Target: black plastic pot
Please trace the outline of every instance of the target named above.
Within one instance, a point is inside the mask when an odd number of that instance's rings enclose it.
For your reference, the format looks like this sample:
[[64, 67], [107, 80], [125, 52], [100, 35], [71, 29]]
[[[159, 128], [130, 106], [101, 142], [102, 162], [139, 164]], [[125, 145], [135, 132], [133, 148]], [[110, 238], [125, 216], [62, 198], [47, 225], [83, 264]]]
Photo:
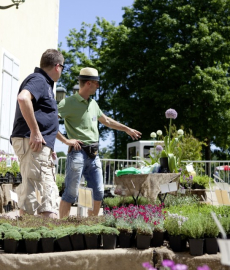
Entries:
[[159, 247], [163, 245], [164, 241], [165, 232], [153, 231], [153, 236], [150, 243], [150, 247]]
[[88, 249], [96, 249], [100, 248], [101, 238], [101, 236], [99, 235], [95, 235], [91, 234], [93, 235], [84, 235], [85, 239], [86, 247]]
[[190, 255], [195, 256], [200, 256], [204, 254], [204, 239], [189, 239], [189, 243]]
[[70, 235], [71, 245], [72, 243], [73, 250], [84, 250], [85, 248], [85, 244], [84, 235], [82, 234], [72, 234], [74, 235]]
[[25, 239], [26, 252], [29, 254], [38, 253], [38, 240], [31, 240]]
[[44, 253], [53, 252], [54, 252], [54, 242], [55, 238], [41, 238], [41, 242], [42, 250]]
[[107, 234], [103, 234], [102, 238], [103, 240], [103, 248], [106, 249], [115, 249], [116, 247], [117, 239], [117, 235]]
[[5, 253], [17, 253], [18, 245], [19, 242], [15, 240], [11, 239], [4, 239], [4, 249]]
[[63, 251], [71, 251], [73, 250], [70, 239], [69, 235], [67, 235], [58, 239], [56, 239], [56, 241], [58, 244], [62, 252]]
[[176, 236], [169, 235], [169, 244], [171, 249], [175, 252], [181, 252], [185, 250], [186, 248], [186, 240], [181, 237], [180, 235]]
[[152, 237], [151, 235], [147, 235], [137, 234], [136, 237], [136, 245], [137, 249], [148, 249], [150, 246], [150, 242]]
[[205, 252], [208, 254], [217, 254], [218, 250], [218, 246], [217, 239], [215, 238], [205, 238]]
[[161, 157], [160, 160], [160, 172], [163, 173], [170, 173], [169, 167], [168, 164], [168, 157]]
[[132, 233], [130, 233], [120, 232], [119, 237], [119, 244], [120, 248], [130, 248], [131, 244], [131, 241]]

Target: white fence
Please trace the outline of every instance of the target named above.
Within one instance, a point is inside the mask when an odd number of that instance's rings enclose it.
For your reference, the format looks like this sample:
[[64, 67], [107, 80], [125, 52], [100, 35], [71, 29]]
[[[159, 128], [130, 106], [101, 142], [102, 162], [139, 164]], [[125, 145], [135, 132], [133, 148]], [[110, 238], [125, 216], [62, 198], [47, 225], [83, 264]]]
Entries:
[[[201, 160], [197, 161], [181, 161], [184, 163], [188, 164], [192, 163], [195, 171], [196, 171], [196, 175], [207, 175], [212, 178], [214, 173], [218, 173], [219, 177], [225, 181], [226, 182], [230, 184], [230, 171], [228, 170], [224, 170], [224, 166], [229, 166], [230, 162], [230, 161], [206, 161]], [[114, 179], [115, 171], [118, 170], [128, 167], [139, 167], [141, 161], [137, 160], [115, 159], [101, 159], [102, 164], [103, 176], [103, 180], [105, 185], [114, 185]], [[65, 169], [66, 157], [61, 157], [58, 159], [57, 172], [59, 174], [65, 174]]]

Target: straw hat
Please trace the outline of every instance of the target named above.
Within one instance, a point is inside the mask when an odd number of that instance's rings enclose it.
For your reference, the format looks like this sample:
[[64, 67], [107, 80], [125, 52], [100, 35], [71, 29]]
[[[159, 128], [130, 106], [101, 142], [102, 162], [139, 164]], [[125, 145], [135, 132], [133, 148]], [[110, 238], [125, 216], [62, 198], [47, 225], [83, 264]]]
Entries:
[[89, 81], [87, 80], [99, 81], [98, 71], [96, 69], [88, 67], [81, 69], [80, 72], [78, 79], [81, 80], [85, 80]]

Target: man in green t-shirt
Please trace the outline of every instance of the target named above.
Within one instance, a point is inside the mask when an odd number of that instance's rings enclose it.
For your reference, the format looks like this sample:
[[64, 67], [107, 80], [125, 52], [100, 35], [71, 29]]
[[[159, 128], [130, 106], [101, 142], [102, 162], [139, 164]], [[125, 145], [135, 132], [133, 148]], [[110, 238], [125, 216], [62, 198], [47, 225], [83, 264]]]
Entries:
[[69, 140], [67, 139], [59, 132], [56, 138], [70, 146], [70, 151], [67, 156], [66, 170], [65, 187], [59, 209], [60, 219], [69, 215], [71, 204], [77, 200], [78, 189], [82, 175], [84, 176], [88, 187], [93, 189], [94, 209], [88, 211], [88, 215], [98, 215], [104, 194], [103, 178], [100, 158], [97, 153], [99, 137], [98, 126], [98, 121], [108, 127], [125, 132], [132, 137], [133, 140], [141, 138], [141, 132], [126, 126], [106, 116], [100, 109], [96, 101], [89, 96], [94, 95], [99, 85], [99, 79], [98, 72], [95, 68], [82, 68], [78, 77], [80, 87], [79, 91], [75, 94], [61, 101], [58, 106], [59, 117], [64, 119], [65, 126]]

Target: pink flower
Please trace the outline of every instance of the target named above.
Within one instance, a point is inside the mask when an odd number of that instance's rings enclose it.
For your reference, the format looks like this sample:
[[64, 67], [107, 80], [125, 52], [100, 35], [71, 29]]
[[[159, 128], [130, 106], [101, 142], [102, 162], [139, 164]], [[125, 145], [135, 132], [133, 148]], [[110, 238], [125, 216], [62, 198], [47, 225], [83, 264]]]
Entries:
[[162, 262], [162, 266], [166, 267], [170, 267], [170, 268], [174, 266], [175, 265], [174, 261], [170, 260], [163, 260]]

